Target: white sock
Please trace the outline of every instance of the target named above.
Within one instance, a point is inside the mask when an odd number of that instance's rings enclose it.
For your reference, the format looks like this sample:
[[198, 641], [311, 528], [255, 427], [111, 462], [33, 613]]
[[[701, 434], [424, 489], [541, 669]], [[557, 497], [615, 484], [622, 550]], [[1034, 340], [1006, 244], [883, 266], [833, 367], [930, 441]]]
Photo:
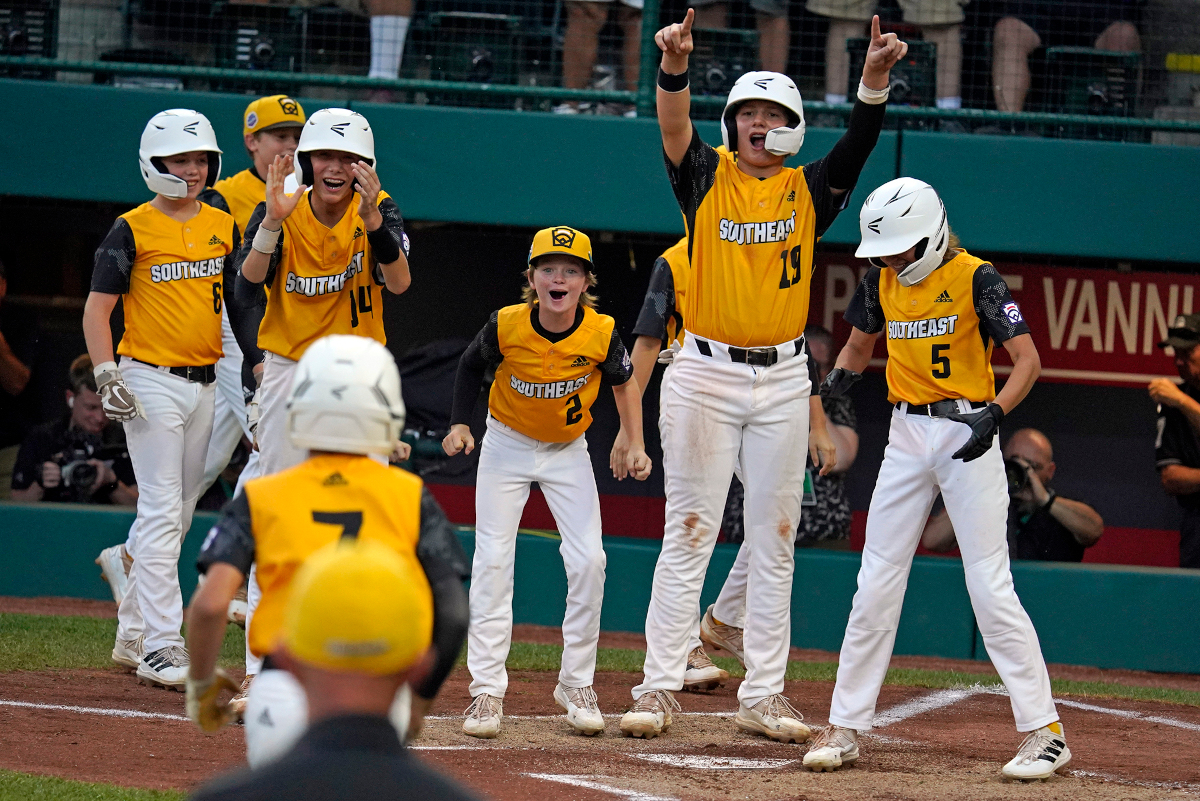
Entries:
[[954, 97], [939, 97], [936, 102], [938, 108], [945, 109], [961, 109], [962, 105], [962, 100], [961, 96], [956, 96]]
[[399, 69], [411, 17], [390, 15], [370, 17], [371, 37], [371, 63], [368, 77], [395, 79], [399, 77]]
[[843, 94], [839, 94], [825, 93], [825, 102], [828, 104], [843, 104], [847, 102], [847, 95]]

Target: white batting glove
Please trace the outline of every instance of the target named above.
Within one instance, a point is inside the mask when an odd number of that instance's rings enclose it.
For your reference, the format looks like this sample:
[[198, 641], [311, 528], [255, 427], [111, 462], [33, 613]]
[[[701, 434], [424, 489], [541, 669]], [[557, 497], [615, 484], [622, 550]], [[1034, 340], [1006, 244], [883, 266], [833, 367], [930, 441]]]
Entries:
[[682, 348], [681, 344], [676, 340], [671, 343], [670, 347], [660, 352], [657, 358], [657, 362], [663, 364], [668, 364], [672, 363], [675, 356]]
[[126, 384], [116, 362], [108, 361], [94, 367], [94, 371], [105, 414], [111, 420], [122, 422], [131, 421], [137, 417], [148, 418], [143, 406], [131, 389]]
[[252, 440], [256, 440], [257, 429], [260, 421], [261, 411], [261, 386], [254, 393], [250, 402], [247, 406], [247, 422]]

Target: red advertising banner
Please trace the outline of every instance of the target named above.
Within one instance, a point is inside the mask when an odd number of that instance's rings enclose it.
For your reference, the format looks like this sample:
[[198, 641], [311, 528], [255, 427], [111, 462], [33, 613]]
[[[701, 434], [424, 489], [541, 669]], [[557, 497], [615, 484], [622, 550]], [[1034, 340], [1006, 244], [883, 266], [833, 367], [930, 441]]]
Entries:
[[[1178, 315], [1200, 311], [1200, 276], [1142, 272], [1135, 273], [999, 263], [994, 266], [1004, 277], [1029, 326], [1041, 357], [1043, 381], [1125, 385], [1141, 385], [1158, 376], [1177, 377], [1171, 357], [1157, 346]], [[818, 255], [814, 269], [810, 321], [831, 329], [840, 344], [849, 336], [849, 326], [841, 317], [868, 265], [847, 255]], [[1012, 364], [1003, 348], [996, 348], [994, 359], [996, 374], [1006, 375]], [[882, 367], [886, 358], [885, 337], [880, 338], [872, 365]]]

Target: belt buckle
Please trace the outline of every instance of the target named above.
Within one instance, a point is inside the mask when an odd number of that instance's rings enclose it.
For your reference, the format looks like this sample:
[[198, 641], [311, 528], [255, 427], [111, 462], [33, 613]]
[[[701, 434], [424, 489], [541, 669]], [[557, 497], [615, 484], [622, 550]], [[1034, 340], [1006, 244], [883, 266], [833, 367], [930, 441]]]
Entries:
[[944, 418], [959, 411], [957, 401], [945, 399], [928, 404], [929, 417]]
[[775, 364], [778, 358], [776, 349], [772, 347], [766, 348], [751, 348], [746, 350], [746, 361], [748, 365], [769, 367]]

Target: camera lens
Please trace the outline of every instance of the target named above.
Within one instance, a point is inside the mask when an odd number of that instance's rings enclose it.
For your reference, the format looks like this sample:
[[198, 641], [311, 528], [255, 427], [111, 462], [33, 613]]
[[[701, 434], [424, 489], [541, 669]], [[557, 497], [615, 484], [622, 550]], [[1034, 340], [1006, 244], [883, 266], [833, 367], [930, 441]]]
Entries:
[[1009, 493], [1014, 494], [1024, 489], [1028, 484], [1028, 475], [1025, 467], [1017, 461], [1007, 458], [1004, 462], [1006, 475], [1008, 484]]
[[253, 42], [252, 49], [253, 57], [255, 62], [265, 65], [270, 63], [273, 59], [275, 55], [275, 47], [272, 39], [268, 37], [260, 37]]
[[81, 491], [90, 489], [98, 476], [97, 468], [86, 461], [74, 461], [62, 467], [62, 481], [64, 486], [76, 488]]

